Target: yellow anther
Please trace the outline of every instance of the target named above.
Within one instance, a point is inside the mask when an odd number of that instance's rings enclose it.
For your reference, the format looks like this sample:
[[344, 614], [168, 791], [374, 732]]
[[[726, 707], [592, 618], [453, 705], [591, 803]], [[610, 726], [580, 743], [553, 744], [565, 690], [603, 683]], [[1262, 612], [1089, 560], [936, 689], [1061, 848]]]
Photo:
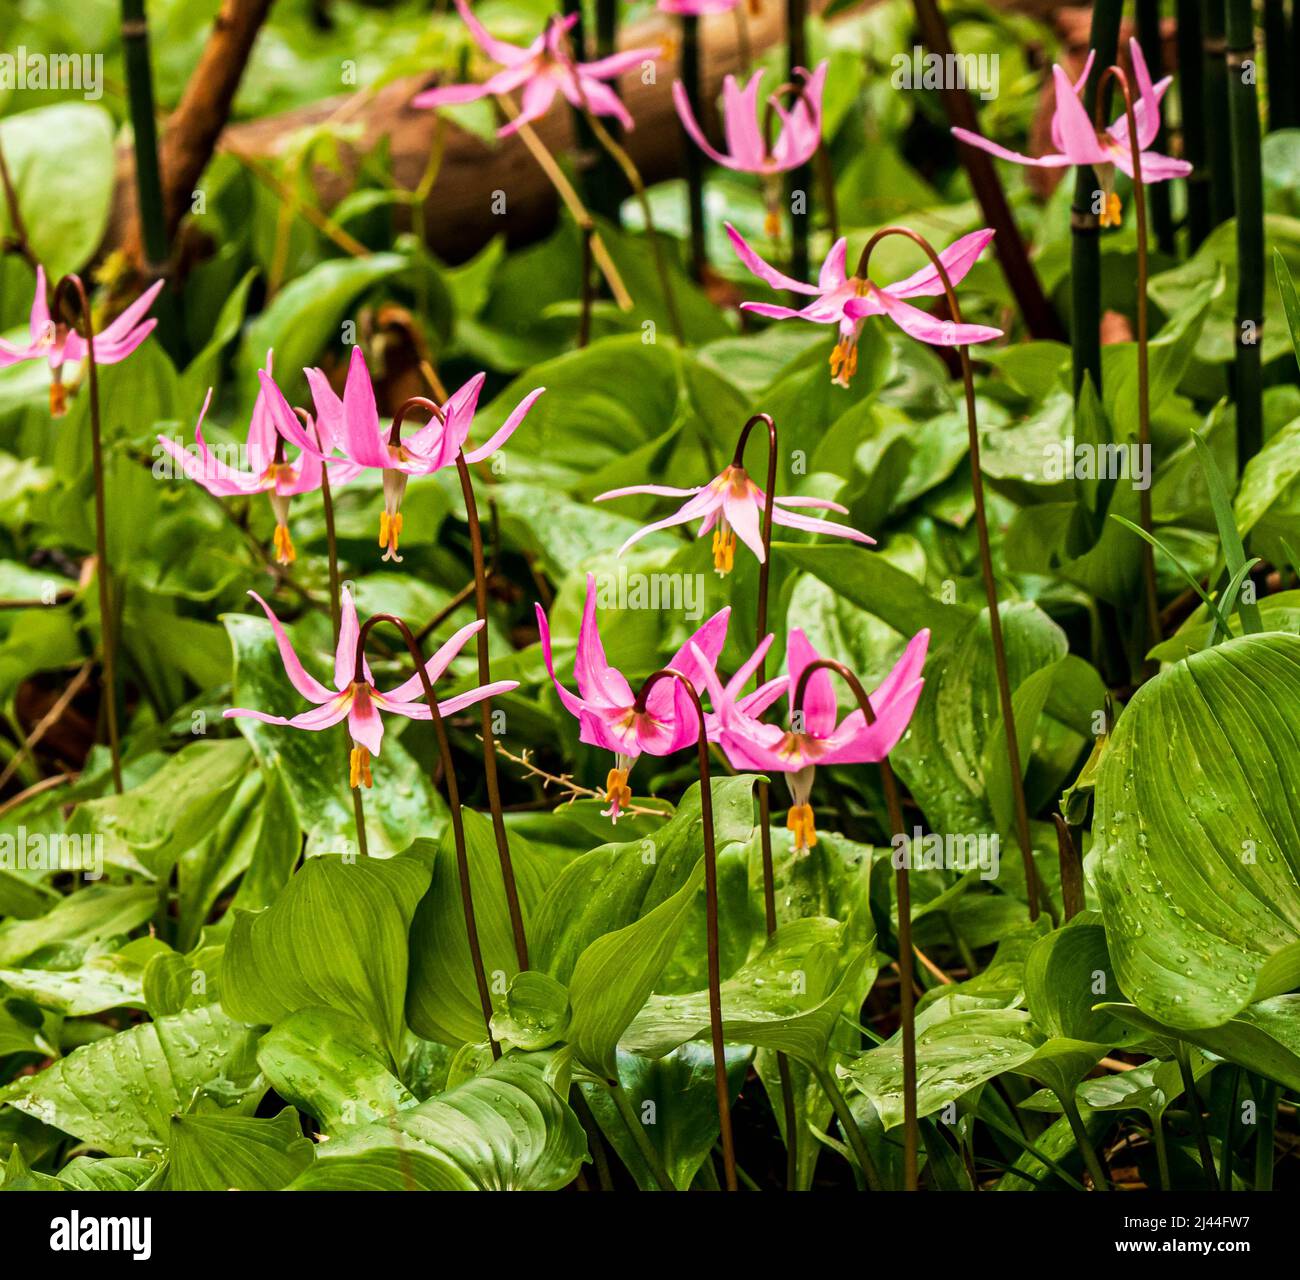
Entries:
[[608, 802], [617, 809], [625, 807], [632, 802], [632, 792], [628, 782], [628, 769], [612, 768], [608, 773], [605, 788], [605, 797]]
[[363, 785], [368, 788], [373, 787], [373, 782], [370, 765], [370, 754], [367, 748], [355, 746], [351, 749], [349, 761], [349, 786], [354, 789]]
[[65, 416], [67, 411], [67, 390], [63, 383], [58, 381], [50, 383], [49, 394], [49, 404], [51, 416], [56, 418]]
[[856, 371], [858, 361], [856, 341], [851, 343], [841, 339], [836, 345], [829, 358], [833, 382], [847, 388]]
[[724, 576], [732, 571], [734, 564], [736, 537], [734, 530], [718, 528], [713, 533], [712, 547], [715, 569], [720, 576]]
[[390, 515], [386, 510], [380, 513], [380, 527], [378, 545], [386, 550], [384, 559], [401, 559], [396, 555], [403, 523], [403, 515], [399, 512]]
[[790, 807], [787, 814], [786, 827], [794, 834], [796, 850], [808, 850], [817, 844], [814, 812], [810, 804], [806, 803]]
[[1118, 227], [1121, 223], [1121, 211], [1122, 207], [1119, 195], [1110, 192], [1106, 197], [1103, 209], [1100, 215], [1100, 224], [1101, 228]]
[[276, 563], [283, 565], [292, 564], [296, 558], [296, 552], [292, 542], [289, 529], [284, 525], [277, 523], [273, 535], [273, 543]]
[[764, 228], [765, 235], [770, 239], [779, 239], [781, 232], [781, 220], [778, 211], [774, 209], [768, 209], [765, 215]]
[[390, 518], [388, 512], [381, 510], [378, 543], [379, 547], [383, 548], [387, 548], [389, 541], [389, 534]]

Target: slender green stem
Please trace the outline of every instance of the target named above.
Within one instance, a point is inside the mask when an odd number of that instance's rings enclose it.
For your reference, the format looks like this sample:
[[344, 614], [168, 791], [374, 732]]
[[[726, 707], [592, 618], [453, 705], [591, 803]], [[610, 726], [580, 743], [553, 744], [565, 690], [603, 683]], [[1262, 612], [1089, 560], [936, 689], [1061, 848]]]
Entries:
[[1069, 826], [1061, 814], [1055, 812], [1053, 819], [1058, 839], [1058, 851], [1063, 910], [1063, 919], [1066, 923], [1085, 908], [1084, 880], [1082, 863]]
[[862, 1136], [859, 1127], [841, 1090], [830, 1073], [819, 1064], [810, 1064], [813, 1075], [830, 1102], [838, 1120], [845, 1139], [857, 1160], [868, 1188], [874, 1192], [884, 1189], [881, 1177]]
[[978, 1118], [984, 1123], [1011, 1141], [1040, 1162], [1074, 1190], [1085, 1191], [1088, 1189], [1057, 1161], [1043, 1152], [1021, 1133], [985, 1112], [980, 1112]]
[[[704, 159], [700, 150], [689, 138], [685, 138], [684, 145], [690, 236], [691, 270], [696, 280], [700, 280], [707, 264], [704, 213]], [[681, 18], [681, 76], [694, 118], [699, 121], [704, 120], [701, 72], [699, 21], [697, 16], [686, 14]]]
[[1218, 1190], [1218, 1180], [1215, 1163], [1195, 1078], [1191, 1066], [1187, 1047], [1180, 1042], [1175, 1047], [1175, 1052], [1204, 1172], [1208, 1189], [1213, 1191]]
[[1212, 223], [1215, 227], [1233, 216], [1234, 202], [1231, 152], [1232, 142], [1230, 130], [1222, 125], [1229, 119], [1228, 83], [1225, 56], [1226, 45], [1225, 0], [1203, 0], [1202, 22], [1205, 77], [1205, 97], [1208, 119], [1219, 125], [1208, 130], [1208, 136]]
[[1252, 0], [1228, 0], [1225, 61], [1232, 137], [1233, 186], [1237, 213], [1238, 276], [1234, 392], [1236, 407], [1237, 453], [1239, 474], [1262, 447], [1261, 331], [1263, 326], [1265, 262], [1260, 130], [1254, 62], [1254, 34]]
[[642, 1124], [630, 1099], [621, 1085], [617, 1083], [610, 1083], [607, 1087], [624, 1121], [626, 1128], [662, 1191], [677, 1191], [676, 1187], [663, 1162], [661, 1155]]
[[1207, 143], [1203, 53], [1202, 0], [1177, 0], [1178, 89], [1183, 158], [1193, 167], [1186, 181], [1188, 252], [1194, 252], [1211, 229], [1210, 189], [1207, 168]]
[[1067, 1091], [1056, 1094], [1066, 1116], [1086, 1168], [1093, 1182], [1094, 1190], [1102, 1192], [1110, 1191], [1109, 1183], [1097, 1152], [1089, 1136], [1072, 1092]]
[[359, 855], [363, 858], [368, 857], [368, 842], [361, 787], [357, 786], [350, 788], [352, 796], [354, 819], [358, 844]]
[[1276, 1083], [1260, 1078], [1260, 1087], [1256, 1092], [1257, 1113], [1256, 1118], [1256, 1135], [1253, 1185], [1256, 1191], [1267, 1191], [1273, 1189], [1274, 1151], [1274, 1136], [1279, 1088]]
[[1240, 1067], [1234, 1065], [1229, 1067], [1232, 1081], [1221, 1154], [1220, 1184], [1223, 1191], [1230, 1192], [1233, 1188], [1234, 1149], [1236, 1137], [1238, 1100], [1243, 1072]]
[[[1095, 171], [1089, 166], [1079, 166], [1076, 171], [1075, 193], [1071, 210], [1071, 336], [1073, 359], [1073, 386], [1076, 400], [1086, 374], [1099, 394], [1102, 385], [1100, 338], [1100, 219], [1094, 202], [1099, 183]], [[1093, 68], [1083, 94], [1083, 103], [1090, 117], [1095, 117], [1102, 74], [1116, 59], [1122, 0], [1096, 0], [1092, 12], [1090, 46], [1094, 54]]]
[[1163, 1115], [1153, 1118], [1152, 1137], [1157, 1159], [1161, 1191], [1167, 1191], [1171, 1189], [1171, 1183], [1166, 1136], [1164, 1130]]
[[74, 273], [62, 277], [55, 289], [51, 317], [61, 317], [64, 299], [69, 293], [75, 299], [79, 322], [78, 332], [85, 342], [92, 445], [92, 462], [95, 508], [96, 571], [103, 664], [103, 705], [111, 758], [111, 769], [115, 791], [121, 795], [123, 788], [118, 720], [116, 673], [116, 627], [106, 533], [106, 500], [101, 415], [93, 317], [86, 289], [80, 277]]

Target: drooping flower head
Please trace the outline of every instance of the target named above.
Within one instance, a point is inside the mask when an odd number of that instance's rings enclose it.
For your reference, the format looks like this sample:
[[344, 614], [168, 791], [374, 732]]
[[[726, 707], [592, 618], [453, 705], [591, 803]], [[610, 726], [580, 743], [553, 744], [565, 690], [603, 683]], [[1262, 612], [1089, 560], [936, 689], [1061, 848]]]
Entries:
[[[210, 387], [195, 426], [195, 453], [188, 452], [179, 442], [160, 434], [157, 443], [184, 469], [184, 474], [216, 497], [228, 497], [266, 492], [275, 517], [274, 547], [276, 563], [288, 565], [297, 558], [288, 527], [290, 498], [321, 488], [323, 465], [319, 454], [299, 448], [296, 461], [288, 457], [288, 439], [277, 427], [266, 386], [276, 387], [271, 378], [272, 354], [268, 351], [265, 369], [266, 384], [260, 385], [251, 416], [245, 451], [246, 470], [231, 465], [210, 448], [203, 434], [203, 424], [213, 393]], [[334, 480], [341, 484], [356, 471], [337, 474]], [[294, 415], [285, 402], [284, 411]]]
[[[771, 318], [798, 318], [817, 323], [839, 325], [839, 340], [829, 360], [834, 384], [847, 387], [857, 367], [857, 342], [865, 317], [885, 314], [908, 335], [934, 346], [959, 346], [984, 342], [1002, 336], [1001, 329], [939, 319], [905, 302], [907, 298], [943, 296], [945, 285], [932, 262], [903, 280], [884, 286], [847, 272], [847, 241], [839, 238], [821, 267], [817, 286], [793, 279], [761, 259], [729, 223], [724, 226], [742, 263], [772, 287], [814, 297], [815, 301], [800, 310], [777, 304], [745, 302], [741, 308]], [[954, 287], [965, 277], [995, 233], [990, 228], [961, 237], [938, 255]]]
[[[636, 705], [636, 696], [624, 675], [607, 663], [596, 620], [597, 594], [595, 576], [588, 574], [584, 612], [578, 635], [574, 672], [579, 694], [575, 695], [561, 684], [554, 670], [549, 622], [540, 604], [535, 607], [545, 662], [563, 706], [579, 720], [581, 742], [614, 752], [616, 758], [606, 780], [605, 794], [610, 807], [602, 813], [616, 821], [633, 796], [627, 778], [639, 755], [667, 756], [698, 740], [699, 722], [692, 700], [678, 681], [661, 681], [651, 689], [641, 710]], [[705, 622], [666, 665], [688, 678], [699, 693], [704, 688], [705, 666], [715, 663], [724, 645], [730, 611], [727, 606]]]
[[546, 115], [558, 93], [563, 95], [574, 108], [616, 118], [626, 130], [635, 124], [621, 99], [606, 82], [658, 56], [659, 48], [633, 48], [588, 63], [577, 62], [569, 37], [578, 15], [552, 16], [545, 30], [526, 48], [493, 38], [474, 15], [465, 0], [456, 0], [456, 5], [473, 39], [490, 59], [504, 68], [482, 83], [441, 86], [420, 92], [411, 102], [416, 108], [429, 108], [470, 102], [492, 95], [509, 93], [522, 86], [521, 109], [517, 117], [499, 130], [499, 137], [509, 136], [522, 125]]
[[[653, 484], [629, 486], [599, 494], [594, 501], [644, 494], [688, 498], [674, 514], [644, 527], [632, 534], [619, 549], [619, 554], [654, 531], [700, 519], [699, 537], [713, 531], [714, 570], [723, 577], [733, 569], [737, 537], [746, 544], [762, 564], [765, 557], [761, 525], [767, 496], [749, 476], [743, 465], [734, 462], [705, 486], [681, 488]], [[847, 508], [837, 503], [816, 497], [776, 496], [773, 506], [773, 524], [850, 539], [872, 545], [875, 539], [837, 522], [797, 514], [787, 508], [797, 507], [823, 509], [847, 515]]]
[[[723, 119], [726, 150], [720, 152], [707, 140], [693, 112], [686, 87], [680, 79], [673, 84], [674, 103], [684, 128], [693, 141], [716, 163], [733, 170], [761, 175], [767, 204], [766, 234], [774, 238], [780, 231], [779, 203], [782, 191], [777, 175], [809, 162], [821, 143], [822, 99], [829, 62], [823, 61], [812, 74], [801, 68], [794, 71], [798, 82], [783, 87], [767, 99], [762, 119], [759, 115], [758, 99], [764, 70], [755, 72], [743, 89], [732, 75], [727, 75], [723, 87]], [[795, 95], [788, 107], [781, 100], [783, 89]], [[774, 140], [771, 135], [775, 121], [780, 127]]]
[[786, 657], [788, 680], [784, 686], [792, 709], [787, 729], [758, 719], [764, 704], [759, 691], [747, 701], [737, 698], [739, 672], [725, 688], [702, 652], [696, 655], [697, 663], [703, 663], [714, 714], [706, 720], [711, 740], [719, 745], [736, 769], [784, 772], [792, 799], [786, 826], [794, 833], [796, 849], [806, 850], [816, 844], [815, 820], [809, 801], [817, 765], [869, 763], [884, 759], [903, 735], [915, 709], [924, 682], [920, 674], [928, 648], [929, 630], [917, 632], [885, 680], [869, 697], [875, 721], [869, 725], [860, 707], [840, 721], [831, 673], [821, 668], [810, 676], [797, 718], [793, 704], [804, 669], [820, 657], [800, 628], [789, 632]]
[[[1095, 51], [1090, 52], [1079, 79], [1072, 85], [1066, 72], [1058, 65], [1053, 68], [1056, 104], [1051, 124], [1051, 138], [1056, 151], [1036, 158], [1012, 151], [970, 131], [956, 127], [951, 130], [958, 139], [1005, 160], [1024, 165], [1045, 168], [1089, 166], [1096, 170], [1105, 198], [1100, 220], [1103, 227], [1119, 225], [1121, 206], [1113, 188], [1116, 168], [1133, 179], [1133, 158], [1127, 118], [1124, 112], [1107, 129], [1097, 130], [1079, 99], [1092, 69]], [[1153, 86], [1140, 44], [1131, 38], [1129, 47], [1139, 95], [1134, 107], [1142, 182], [1151, 183], [1189, 175], [1193, 167], [1188, 162], [1149, 151], [1160, 128], [1160, 103], [1173, 78], [1167, 76]]]
[[[52, 416], [62, 416], [66, 411], [66, 389], [62, 380], [63, 363], [79, 364], [87, 355], [87, 344], [82, 336], [63, 322], [52, 320], [49, 309], [46, 277], [42, 266], [37, 266], [35, 290], [29, 317], [29, 341], [25, 347], [0, 339], [0, 368], [33, 359], [46, 358], [51, 372], [50, 403]], [[94, 335], [93, 352], [97, 365], [110, 365], [124, 360], [145, 340], [156, 326], [156, 319], [143, 319], [164, 284], [159, 280], [146, 290], [99, 333]]]
[[[336, 395], [320, 369], [306, 370], [326, 450], [304, 434], [292, 410], [267, 374], [259, 374], [276, 424], [287, 437], [308, 451], [315, 451], [332, 468], [349, 475], [366, 468], [383, 472], [384, 509], [380, 517], [379, 545], [384, 548], [384, 560], [402, 561], [398, 549], [403, 522], [400, 508], [410, 476], [428, 475], [455, 463], [469, 436], [485, 376], [481, 372], [452, 394], [442, 408], [442, 418], [436, 416], [403, 438], [396, 422], [385, 426], [380, 421], [373, 384], [360, 346], [353, 346], [343, 396]], [[540, 387], [526, 396], [485, 444], [464, 454], [470, 464], [490, 456], [508, 439], [545, 389]]]
[[[350, 755], [350, 786], [373, 786], [370, 758], [379, 755], [384, 731], [380, 711], [415, 719], [432, 719], [431, 708], [419, 698], [424, 690], [418, 671], [391, 691], [379, 692], [368, 663], [359, 649], [360, 625], [350, 591], [344, 586], [341, 596], [341, 623], [334, 664], [334, 689], [328, 688], [305, 670], [277, 617], [258, 593], [248, 592], [263, 609], [270, 621], [287, 677], [300, 694], [315, 705], [313, 709], [289, 718], [236, 707], [223, 712], [226, 718], [241, 717], [313, 731], [328, 728], [346, 719], [353, 746]], [[431, 685], [442, 675], [469, 638], [484, 626], [482, 619], [460, 628], [424, 665]], [[447, 717], [482, 700], [518, 688], [517, 681], [495, 681], [438, 702], [439, 715]]]

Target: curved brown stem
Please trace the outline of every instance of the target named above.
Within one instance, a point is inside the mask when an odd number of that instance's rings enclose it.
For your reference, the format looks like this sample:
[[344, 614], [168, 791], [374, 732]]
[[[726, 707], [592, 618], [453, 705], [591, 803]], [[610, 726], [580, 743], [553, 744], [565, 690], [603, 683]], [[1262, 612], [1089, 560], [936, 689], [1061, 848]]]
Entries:
[[[903, 1056], [904, 1131], [904, 1189], [910, 1191], [917, 1190], [918, 1156], [918, 1137], [913, 958], [909, 872], [905, 856], [896, 869], [896, 889], [898, 924], [898, 960], [900, 975], [900, 1014]], [[849, 686], [868, 726], [877, 720], [868, 694], [856, 675], [844, 664], [828, 658], [818, 658], [805, 667], [792, 694], [791, 709], [792, 717], [800, 716], [806, 691], [812, 675], [821, 670], [833, 671]], [[893, 836], [900, 837], [904, 854], [908, 847], [897, 781], [887, 756], [880, 763], [883, 792]]]
[[[1039, 881], [1034, 861], [1018, 740], [991, 551], [980, 456], [980, 446], [972, 368], [968, 345], [957, 346], [964, 388], [972, 485], [981, 568], [988, 610], [1001, 713], [1005, 728], [1017, 837], [1022, 856], [1030, 919], [1036, 919], [1039, 912]], [[953, 323], [962, 324], [960, 305], [949, 274], [937, 252], [923, 236], [904, 226], [888, 226], [875, 232], [864, 247], [856, 276], [867, 282], [870, 257], [876, 245], [889, 236], [904, 236], [922, 249], [939, 276]]]
[[[501, 804], [490, 699], [484, 698], [480, 703], [485, 783], [518, 964], [522, 971], [529, 967], [525, 927]], [[479, 684], [484, 685], [491, 683], [487, 620], [487, 575], [482, 534], [472, 480], [462, 449], [457, 455], [455, 463], [464, 501], [471, 546], [477, 618], [483, 623], [476, 636]], [[394, 417], [389, 442], [397, 443], [402, 421], [407, 413], [417, 408], [429, 411], [445, 423], [445, 415], [441, 407], [425, 397], [412, 397], [401, 405]]]
[[[777, 429], [771, 415], [760, 413], [750, 417], [741, 429], [732, 460], [732, 466], [743, 468], [745, 450], [752, 428], [761, 423], [766, 426], [768, 437], [768, 461], [763, 519], [761, 530], [764, 555], [759, 567], [755, 644], [761, 644], [768, 632], [768, 594], [774, 502], [778, 453]], [[759, 820], [766, 933], [769, 938], [777, 931], [773, 858], [771, 845], [769, 784], [764, 778], [758, 785]], [[787, 1151], [786, 1190], [796, 1190], [798, 1175], [798, 1122], [788, 1058], [784, 1053], [777, 1053], [777, 1064], [781, 1087]], [[756, 680], [759, 687], [765, 682], [766, 656], [757, 667]]]
[[[491, 1032], [492, 1003], [480, 946], [464, 833], [458, 784], [447, 733], [419, 645], [407, 624], [396, 615], [381, 613], [369, 616], [359, 629], [356, 653], [356, 674], [358, 679], [364, 679], [363, 655], [367, 638], [376, 624], [386, 621], [398, 630], [416, 667], [425, 699], [430, 709], [441, 761], [453, 830], [461, 897], [469, 947], [481, 1009], [494, 1058], [500, 1057], [500, 1048]], [[436, 789], [436, 774], [430, 778]]]
[[[1137, 242], [1137, 288], [1136, 311], [1138, 374], [1138, 440], [1141, 466], [1146, 466], [1151, 446], [1149, 414], [1149, 369], [1147, 292], [1148, 270], [1148, 234], [1145, 185], [1141, 175], [1141, 145], [1138, 137], [1132, 91], [1126, 73], [1117, 65], [1111, 65], [1103, 71], [1098, 83], [1097, 101], [1099, 113], [1105, 98], [1104, 91], [1110, 79], [1118, 85], [1123, 98], [1131, 151]], [[1148, 633], [1148, 647], [1159, 643], [1162, 635], [1159, 612], [1154, 552], [1152, 544], [1144, 540], [1140, 549]], [[1149, 485], [1139, 490], [1139, 519], [1142, 529], [1149, 535], [1153, 533], [1153, 519], [1151, 490]], [[1144, 661], [1144, 670], [1146, 675], [1154, 674], [1155, 664]]]
[[709, 749], [703, 709], [699, 695], [689, 678], [673, 668], [662, 668], [650, 674], [641, 686], [634, 701], [635, 713], [645, 713], [649, 693], [662, 680], [673, 680], [688, 694], [698, 718], [697, 752], [701, 791], [701, 811], [704, 840], [708, 981], [711, 1039], [726, 1188], [729, 1192], [738, 1190], [723, 1034], [722, 1016], [716, 851], [709, 760]]
[[103, 657], [103, 703], [111, 756], [114, 787], [118, 794], [123, 792], [115, 671], [115, 632], [106, 536], [106, 504], [101, 419], [93, 317], [85, 286], [79, 275], [71, 273], [62, 277], [55, 288], [51, 313], [54, 318], [62, 315], [62, 304], [69, 293], [75, 297], [82, 327], [78, 331], [85, 342], [92, 439], [92, 459], [95, 502], [96, 571]]

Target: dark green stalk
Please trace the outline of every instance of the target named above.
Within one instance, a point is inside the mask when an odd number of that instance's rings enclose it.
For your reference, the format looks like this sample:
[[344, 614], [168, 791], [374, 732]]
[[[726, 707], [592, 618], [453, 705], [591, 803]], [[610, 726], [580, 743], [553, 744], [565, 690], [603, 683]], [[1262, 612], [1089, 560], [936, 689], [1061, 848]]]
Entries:
[[1265, 265], [1260, 127], [1255, 79], [1253, 11], [1250, 0], [1228, 0], [1225, 63], [1233, 144], [1232, 154], [1237, 223], [1238, 272], [1236, 353], [1234, 387], [1236, 407], [1238, 473], [1262, 447], [1262, 398], [1260, 336], [1263, 320]]
[[1186, 179], [1188, 252], [1193, 253], [1211, 229], [1210, 191], [1207, 158], [1205, 85], [1203, 57], [1202, 0], [1178, 0], [1178, 86], [1182, 139], [1182, 155], [1193, 167], [1193, 173]]
[[832, 1075], [819, 1065], [810, 1063], [810, 1068], [816, 1080], [830, 1102], [849, 1146], [858, 1162], [867, 1186], [872, 1192], [884, 1189], [879, 1173], [862, 1137], [861, 1132], [847, 1102]]
[[1232, 1081], [1221, 1154], [1221, 1189], [1226, 1192], [1231, 1192], [1233, 1188], [1233, 1167], [1236, 1136], [1238, 1101], [1243, 1073], [1242, 1068], [1234, 1065], [1229, 1067]]
[[[584, 112], [578, 111], [576, 125], [576, 135], [580, 151], [589, 156], [590, 176], [588, 195], [592, 209], [600, 216], [617, 225], [621, 223], [621, 206], [627, 190], [618, 166], [612, 157], [600, 148]], [[616, 52], [618, 27], [618, 0], [595, 0], [595, 56], [599, 58], [608, 56]], [[581, 18], [573, 30], [572, 38], [580, 56], [584, 45], [581, 38], [582, 24]], [[582, 10], [581, 0], [565, 0], [565, 13]]]
[[1260, 1078], [1255, 1092], [1256, 1100], [1256, 1137], [1253, 1186], [1256, 1191], [1272, 1190], [1274, 1161], [1274, 1136], [1278, 1095], [1278, 1086], [1273, 1082]]
[[1066, 1116], [1085, 1166], [1093, 1182], [1094, 1190], [1100, 1192], [1110, 1192], [1110, 1185], [1097, 1152], [1089, 1136], [1072, 1091], [1058, 1092], [1057, 1097]]
[[1057, 832], [1059, 865], [1063, 907], [1063, 921], [1067, 922], [1085, 908], [1084, 878], [1082, 860], [1078, 852], [1069, 825], [1061, 814], [1053, 813], [1053, 821]]
[[[700, 279], [707, 263], [704, 216], [704, 157], [700, 150], [683, 132], [690, 232], [691, 269], [695, 279]], [[698, 17], [685, 15], [682, 19], [681, 75], [695, 120], [704, 120], [701, 86], [701, 67]]]
[[[1164, 61], [1159, 0], [1135, 0], [1137, 36], [1153, 80], [1157, 81], [1164, 75]], [[1175, 252], [1174, 229], [1170, 203], [1170, 184], [1157, 182], [1149, 191], [1152, 225], [1160, 252], [1171, 255]], [[1167, 138], [1162, 109], [1160, 126], [1153, 145], [1155, 151], [1164, 154], [1167, 150]]]
[[1205, 97], [1207, 118], [1218, 126], [1209, 128], [1208, 139], [1212, 224], [1216, 226], [1232, 217], [1234, 210], [1231, 164], [1231, 137], [1226, 123], [1229, 118], [1227, 71], [1225, 63], [1225, 0], [1204, 0], [1203, 17], [1203, 45], [1205, 76]]
[[1288, 74], [1294, 74], [1294, 65], [1288, 73], [1288, 29], [1284, 0], [1264, 0], [1263, 24], [1265, 41], [1265, 61], [1268, 89], [1268, 126], [1271, 131], [1288, 127], [1292, 122], [1292, 105], [1290, 91], [1287, 85]]
[[1208, 1190], [1218, 1191], [1218, 1180], [1215, 1163], [1195, 1078], [1190, 1063], [1187, 1046], [1179, 1041], [1175, 1046], [1175, 1053], [1191, 1118]]
[[[1071, 214], [1071, 335], [1073, 359], [1073, 383], [1076, 399], [1086, 373], [1100, 393], [1102, 383], [1100, 337], [1100, 214], [1094, 210], [1099, 183], [1093, 168], [1081, 166], [1076, 169], [1076, 182]], [[1095, 118], [1099, 83], [1104, 70], [1115, 62], [1123, 0], [1097, 0], [1093, 8], [1090, 45], [1095, 54], [1093, 65], [1083, 96], [1083, 103], [1090, 118]]]
[[150, 268], [156, 270], [167, 260], [168, 246], [157, 147], [156, 119], [153, 91], [148, 28], [144, 0], [121, 0], [121, 27], [135, 162], [136, 184], [144, 250]]
[[630, 1099], [621, 1085], [615, 1082], [608, 1086], [610, 1094], [634, 1143], [662, 1191], [673, 1192], [677, 1189], [668, 1172], [658, 1151], [641, 1122]]
[[[811, 169], [807, 164], [789, 172], [786, 191], [790, 200], [792, 253], [791, 258], [791, 275], [798, 280], [807, 279], [809, 268], [809, 232], [808, 193], [811, 183]], [[787, 50], [787, 79], [792, 83], [797, 83], [796, 68], [807, 67], [807, 0], [786, 0]], [[796, 201], [804, 212], [795, 213]]]

